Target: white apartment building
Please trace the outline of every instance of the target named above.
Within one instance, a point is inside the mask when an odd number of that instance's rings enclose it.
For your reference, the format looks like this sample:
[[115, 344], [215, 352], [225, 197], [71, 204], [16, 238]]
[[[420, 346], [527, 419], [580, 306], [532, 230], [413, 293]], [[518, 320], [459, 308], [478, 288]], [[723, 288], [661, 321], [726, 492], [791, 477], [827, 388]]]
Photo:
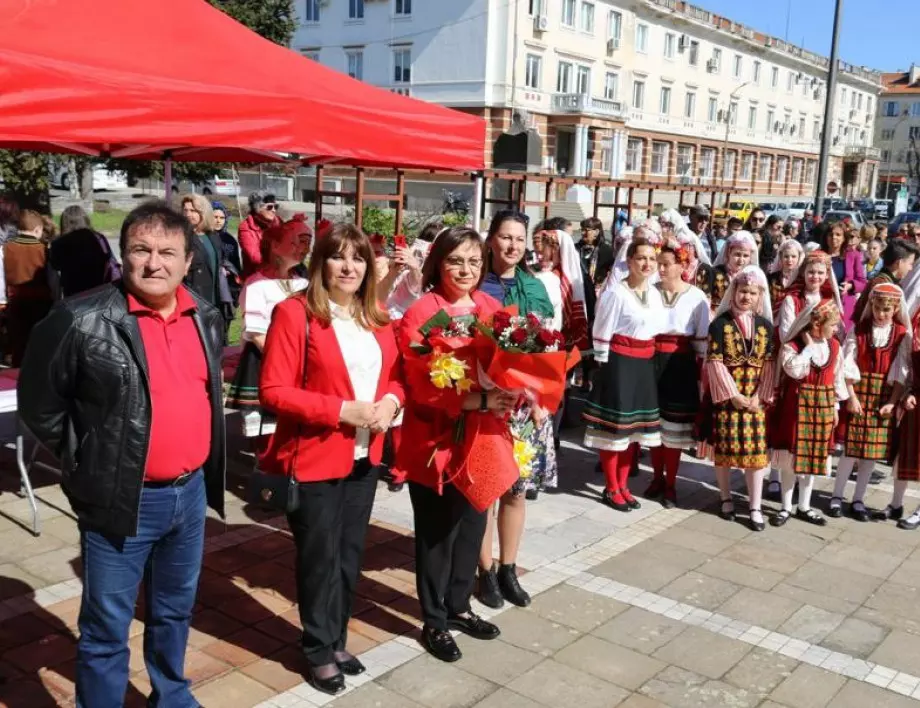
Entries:
[[912, 65], [908, 71], [883, 74], [883, 87], [878, 106], [876, 143], [881, 151], [881, 168], [879, 196], [894, 199], [902, 186], [906, 186], [910, 195], [914, 196], [920, 194], [920, 66]]
[[[302, 22], [293, 42], [294, 48], [330, 67], [382, 87], [480, 115], [489, 123], [485, 164], [498, 168], [517, 167], [549, 173], [689, 185], [721, 184], [763, 195], [813, 194], [825, 103], [827, 59], [679, 0], [297, 0]], [[873, 147], [881, 74], [841, 62], [834, 108], [832, 157], [827, 178], [849, 196], [874, 195], [879, 169], [879, 150]], [[495, 142], [504, 134], [527, 131], [527, 150], [495, 149]]]

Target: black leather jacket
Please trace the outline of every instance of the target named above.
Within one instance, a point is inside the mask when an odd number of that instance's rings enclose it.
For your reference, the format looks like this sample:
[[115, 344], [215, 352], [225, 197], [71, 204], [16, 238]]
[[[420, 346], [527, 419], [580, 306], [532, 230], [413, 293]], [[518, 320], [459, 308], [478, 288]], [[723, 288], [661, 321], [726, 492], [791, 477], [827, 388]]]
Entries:
[[[18, 381], [17, 391], [19, 415], [27, 429], [62, 462], [62, 486], [82, 526], [119, 536], [136, 536], [141, 492], [148, 450], [151, 421], [151, 403], [146, 355], [136, 317], [128, 315], [126, 295], [120, 280], [59, 303], [32, 331]], [[221, 374], [223, 320], [219, 312], [192, 292], [197, 308], [194, 318], [206, 355], [212, 415], [211, 450], [204, 467], [208, 504], [223, 516], [226, 460]]]

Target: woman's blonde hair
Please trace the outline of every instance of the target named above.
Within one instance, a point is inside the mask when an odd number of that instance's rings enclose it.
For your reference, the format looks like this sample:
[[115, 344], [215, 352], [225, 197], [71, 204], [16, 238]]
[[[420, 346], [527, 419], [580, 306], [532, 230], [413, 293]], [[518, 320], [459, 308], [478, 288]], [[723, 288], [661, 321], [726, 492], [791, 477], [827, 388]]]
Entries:
[[201, 216], [202, 221], [200, 229], [204, 232], [210, 232], [215, 230], [213, 211], [210, 201], [202, 195], [190, 193], [183, 196], [180, 201], [180, 210], [186, 203], [190, 203], [195, 211]]
[[387, 313], [379, 306], [376, 295], [376, 280], [374, 252], [370, 240], [365, 233], [352, 224], [336, 224], [327, 234], [317, 240], [312, 253], [308, 275], [309, 284], [305, 296], [308, 310], [315, 318], [328, 325], [331, 321], [331, 312], [328, 285], [325, 281], [325, 264], [328, 259], [339, 254], [344, 254], [350, 246], [353, 250], [355, 255], [363, 259], [367, 266], [363, 279], [355, 296], [355, 309], [354, 316], [358, 323], [366, 329], [374, 329], [385, 325], [390, 321]]

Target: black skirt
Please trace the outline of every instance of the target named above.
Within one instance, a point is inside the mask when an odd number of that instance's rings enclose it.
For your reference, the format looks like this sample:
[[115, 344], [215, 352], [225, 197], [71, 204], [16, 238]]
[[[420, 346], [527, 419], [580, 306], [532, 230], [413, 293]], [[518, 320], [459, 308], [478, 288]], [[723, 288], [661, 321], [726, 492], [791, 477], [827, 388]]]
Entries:
[[655, 361], [663, 443], [669, 447], [691, 447], [695, 441], [694, 428], [700, 408], [699, 377], [696, 355], [694, 351], [681, 348], [676, 351], [663, 351], [659, 348], [656, 352]]
[[[261, 434], [257, 430], [269, 425], [270, 429], [261, 431], [265, 434], [273, 432], [275, 420], [272, 414], [261, 408], [259, 400], [259, 384], [262, 356], [262, 352], [251, 342], [247, 342], [241, 354], [233, 382], [229, 385], [225, 403], [225, 408], [242, 411], [246, 423], [244, 429], [247, 437]], [[260, 419], [256, 420], [256, 416], [247, 414], [258, 414]]]

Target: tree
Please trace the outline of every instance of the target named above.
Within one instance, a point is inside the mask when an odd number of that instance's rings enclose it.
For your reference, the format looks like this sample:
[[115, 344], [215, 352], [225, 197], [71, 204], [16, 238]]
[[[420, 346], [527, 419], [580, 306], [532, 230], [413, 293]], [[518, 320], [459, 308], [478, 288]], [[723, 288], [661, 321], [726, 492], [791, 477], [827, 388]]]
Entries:
[[293, 0], [208, 0], [211, 4], [268, 40], [285, 47], [289, 46], [297, 27], [297, 19]]
[[49, 155], [44, 153], [22, 151], [0, 150], [0, 176], [3, 180], [6, 193], [14, 199], [23, 207], [35, 209], [42, 213], [50, 214], [50, 188]]

